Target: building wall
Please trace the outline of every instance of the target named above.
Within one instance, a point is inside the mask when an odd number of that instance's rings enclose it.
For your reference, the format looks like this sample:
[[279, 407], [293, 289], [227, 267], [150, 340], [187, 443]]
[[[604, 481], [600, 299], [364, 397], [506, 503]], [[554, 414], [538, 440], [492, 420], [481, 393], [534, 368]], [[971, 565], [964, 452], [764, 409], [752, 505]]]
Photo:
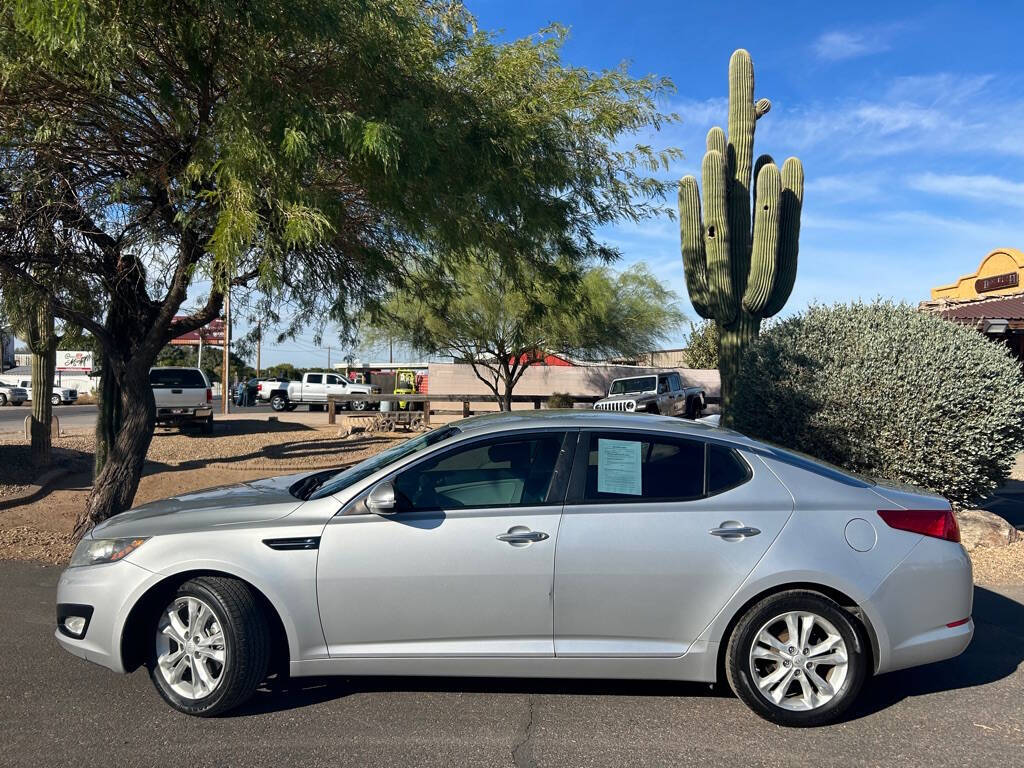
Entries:
[[[624, 366], [532, 366], [526, 370], [514, 390], [515, 395], [548, 397], [555, 392], [581, 396], [603, 395], [607, 392], [609, 383], [616, 378], [641, 375], [667, 369]], [[467, 394], [492, 396], [490, 390], [475, 375], [470, 364], [430, 363], [429, 368], [429, 394]], [[708, 397], [717, 399], [720, 395], [720, 384], [719, 373], [716, 369], [690, 369], [673, 366], [669, 369], [678, 370], [687, 385], [703, 386]], [[533, 407], [531, 403], [515, 403], [514, 408], [528, 409]], [[474, 403], [473, 410], [486, 410], [481, 406]]]
[[[931, 291], [932, 299], [946, 299], [963, 300], [1014, 294], [1024, 292], [1024, 252], [1010, 248], [1003, 248], [992, 251], [984, 258], [975, 272], [961, 277], [954, 283], [935, 287]], [[1011, 284], [978, 292], [978, 280], [1006, 277]]]

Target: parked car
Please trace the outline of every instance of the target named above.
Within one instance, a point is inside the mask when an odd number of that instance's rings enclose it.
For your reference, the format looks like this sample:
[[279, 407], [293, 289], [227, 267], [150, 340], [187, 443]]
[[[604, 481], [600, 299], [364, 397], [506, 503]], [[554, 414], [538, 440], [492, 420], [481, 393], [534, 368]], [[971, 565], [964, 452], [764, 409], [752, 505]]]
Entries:
[[[51, 399], [52, 406], [71, 405], [76, 403], [78, 398], [78, 391], [74, 388], [64, 387], [54, 384], [52, 388]], [[27, 401], [31, 403], [32, 397], [32, 382], [30, 378], [22, 378], [16, 381], [15, 386], [27, 391]]]
[[150, 370], [150, 381], [156, 403], [156, 424], [184, 426], [190, 424], [198, 425], [208, 434], [213, 432], [212, 390], [204, 372], [200, 368], [178, 367], [155, 367]]
[[684, 385], [680, 374], [675, 371], [664, 372], [616, 379], [611, 382], [607, 397], [595, 403], [595, 410], [659, 413], [663, 415], [678, 416], [694, 419], [700, 416], [706, 406], [706, 396], [703, 387]]
[[250, 696], [270, 669], [287, 669], [292, 676], [403, 675], [650, 678], [713, 682], [724, 679], [757, 714], [784, 725], [815, 725], [835, 720], [852, 704], [867, 677], [956, 656], [973, 636], [971, 568], [949, 503], [934, 494], [873, 482], [727, 430], [668, 417], [553, 410], [493, 414], [467, 419], [418, 436], [350, 468], [295, 475], [177, 496], [111, 517], [79, 544], [58, 585], [56, 638], [66, 650], [122, 673], [145, 664], [160, 695], [177, 711], [213, 716], [236, 707]]
[[290, 380], [284, 377], [274, 377], [257, 381], [257, 399], [269, 402], [273, 391], [280, 389], [287, 390], [287, 386]]
[[0, 383], [0, 407], [10, 404], [10, 405], [19, 406], [24, 402], [28, 401], [29, 395], [25, 389], [19, 386], [14, 386]]
[[[308, 404], [312, 408], [321, 408], [326, 405], [329, 395], [354, 395], [379, 393], [380, 389], [369, 385], [352, 383], [338, 374], [319, 372], [311, 372], [303, 375], [302, 381], [289, 382], [286, 387], [280, 385], [269, 393], [272, 408], [277, 411], [290, 410], [301, 404]], [[347, 408], [358, 411], [365, 410], [369, 405], [368, 401], [347, 401]]]

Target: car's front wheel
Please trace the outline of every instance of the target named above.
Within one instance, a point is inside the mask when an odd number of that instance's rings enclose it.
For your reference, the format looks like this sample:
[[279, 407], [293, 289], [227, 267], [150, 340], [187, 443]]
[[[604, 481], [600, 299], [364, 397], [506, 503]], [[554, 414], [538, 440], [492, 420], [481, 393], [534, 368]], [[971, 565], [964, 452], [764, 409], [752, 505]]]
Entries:
[[62, 403], [61, 397], [58, 395], [53, 395], [51, 398], [51, 404], [56, 407], [61, 405]]
[[816, 726], [836, 721], [856, 699], [866, 677], [869, 657], [862, 632], [853, 617], [834, 601], [818, 593], [802, 590], [792, 590], [770, 596], [752, 606], [735, 627], [727, 648], [726, 673], [731, 687], [738, 697], [759, 715], [775, 723], [790, 726]]
[[174, 709], [190, 715], [215, 716], [238, 706], [250, 697], [267, 673], [270, 644], [265, 618], [253, 593], [247, 585], [235, 579], [220, 577], [198, 577], [182, 584], [158, 616], [155, 625], [149, 667], [150, 675], [159, 693]]
[[274, 394], [271, 399], [271, 406], [273, 410], [280, 412], [285, 410], [289, 405], [287, 397], [279, 394]]

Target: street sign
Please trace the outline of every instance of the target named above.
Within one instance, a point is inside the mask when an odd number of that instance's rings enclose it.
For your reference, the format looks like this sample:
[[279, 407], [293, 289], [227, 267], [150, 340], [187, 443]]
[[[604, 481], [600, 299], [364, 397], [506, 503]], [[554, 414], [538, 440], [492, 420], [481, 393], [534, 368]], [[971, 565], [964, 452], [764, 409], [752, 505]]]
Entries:
[[[201, 328], [182, 335], [171, 340], [170, 344], [185, 346], [199, 346], [200, 340], [203, 345], [224, 346], [225, 326], [223, 318], [216, 318], [207, 325]], [[175, 320], [184, 319], [184, 316], [176, 316]]]

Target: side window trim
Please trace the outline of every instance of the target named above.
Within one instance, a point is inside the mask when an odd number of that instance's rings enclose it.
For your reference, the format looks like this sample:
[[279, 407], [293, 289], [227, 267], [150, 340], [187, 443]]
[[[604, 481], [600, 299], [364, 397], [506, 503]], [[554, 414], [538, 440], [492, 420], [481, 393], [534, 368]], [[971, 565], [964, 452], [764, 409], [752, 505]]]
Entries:
[[[398, 475], [411, 470], [428, 461], [440, 460], [457, 451], [470, 450], [482, 444], [498, 442], [505, 439], [516, 437], [526, 438], [551, 434], [562, 434], [563, 438], [559, 456], [545, 501], [537, 504], [521, 505], [491, 505], [466, 508], [460, 511], [479, 509], [483, 510], [499, 508], [503, 506], [518, 507], [560, 506], [565, 503], [567, 490], [569, 485], [568, 468], [572, 466], [580, 429], [568, 427], [553, 427], [549, 429], [516, 430], [501, 433], [497, 435], [493, 433], [463, 440], [442, 450], [432, 452], [393, 471], [380, 478], [365, 489], [350, 506], [354, 509], [364, 506], [365, 498], [376, 484], [387, 481], [393, 482]], [[438, 511], [434, 509], [407, 510], [398, 514], [415, 514]]]

